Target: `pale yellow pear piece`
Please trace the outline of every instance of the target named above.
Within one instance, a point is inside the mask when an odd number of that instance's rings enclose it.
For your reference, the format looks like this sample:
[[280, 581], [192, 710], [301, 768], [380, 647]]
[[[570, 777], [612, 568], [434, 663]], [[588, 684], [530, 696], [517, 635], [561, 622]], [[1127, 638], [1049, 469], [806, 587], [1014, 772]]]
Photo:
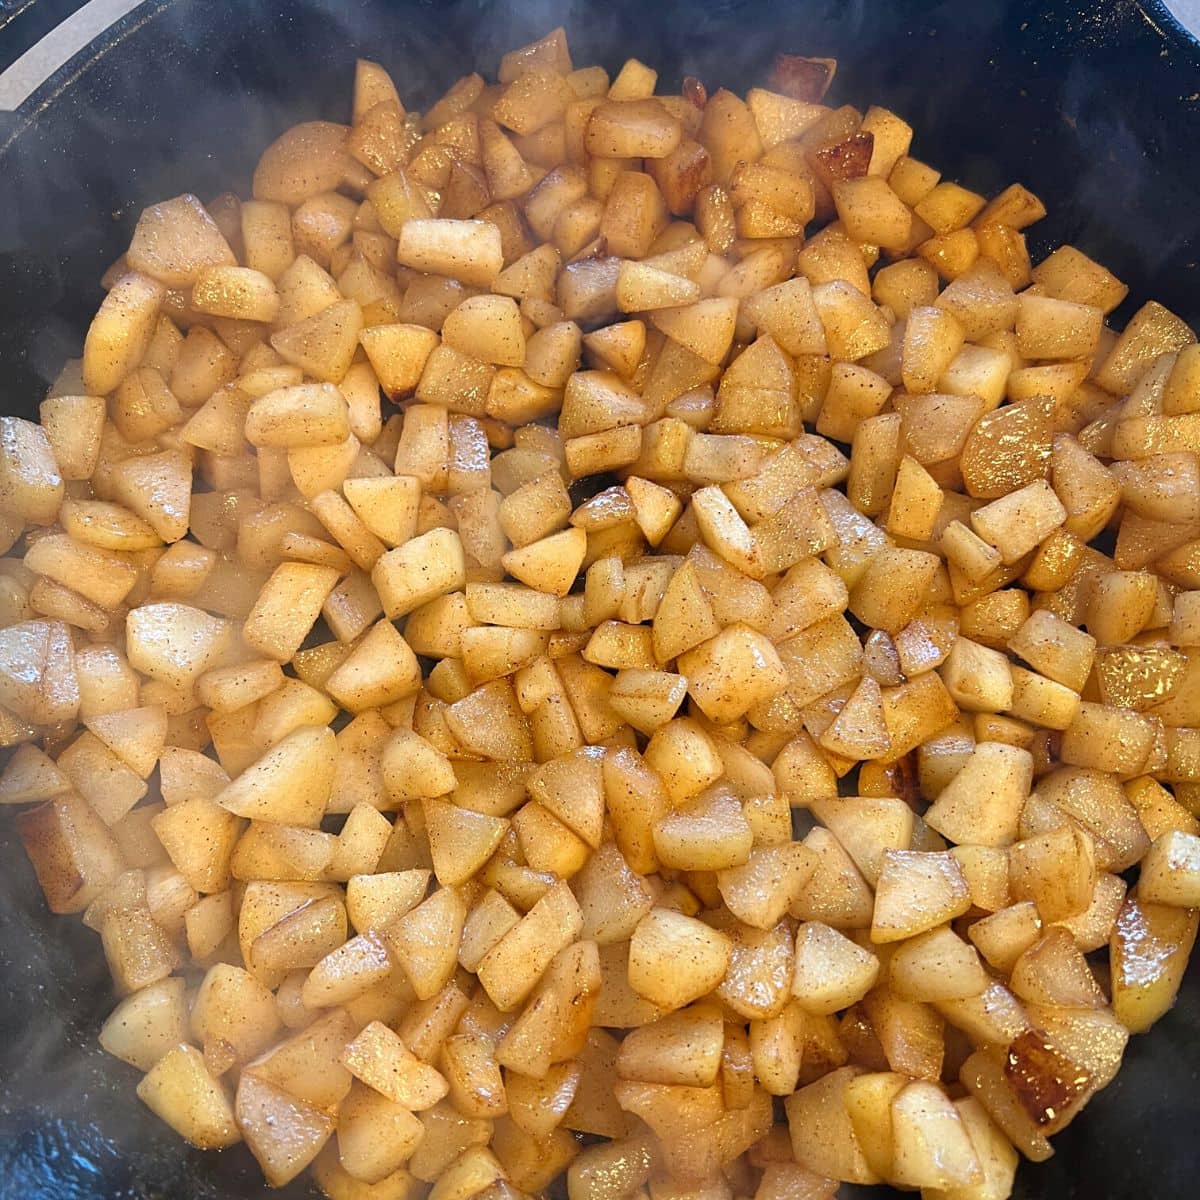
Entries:
[[510, 826], [508, 819], [462, 808], [445, 799], [428, 798], [423, 805], [434, 872], [443, 887], [452, 887], [465, 883], [479, 871], [498, 848]]
[[819, 922], [807, 922], [797, 930], [792, 993], [806, 1011], [820, 1015], [828, 1015], [845, 1009], [862, 999], [878, 978], [881, 966], [877, 957], [836, 930]]
[[359, 333], [359, 339], [378, 378], [380, 385], [391, 399], [396, 399], [414, 390], [419, 382], [430, 355], [440, 342], [437, 332], [419, 325], [397, 323], [393, 324], [368, 326]]
[[690, 279], [644, 262], [623, 260], [618, 270], [616, 291], [617, 305], [622, 312], [638, 312], [666, 309], [699, 301], [701, 294], [700, 286]]
[[966, 913], [971, 906], [971, 893], [961, 867], [952, 855], [942, 852], [926, 852], [890, 849], [886, 851], [876, 885], [875, 906], [871, 929], [872, 940], [881, 943], [905, 939], [934, 928]]
[[362, 328], [362, 309], [354, 300], [343, 300], [332, 304], [304, 320], [289, 324], [271, 336], [271, 345], [284, 360], [302, 368], [306, 374], [324, 382], [337, 383], [346, 375], [358, 345], [359, 334]]
[[380, 930], [416, 906], [425, 897], [431, 873], [426, 869], [415, 868], [406, 870], [390, 871], [352, 876], [347, 884], [347, 911], [351, 924], [360, 934], [372, 930]]
[[730, 297], [704, 300], [677, 308], [660, 309], [651, 314], [651, 322], [662, 332], [708, 363], [719, 364], [723, 361], [731, 346], [736, 325], [738, 309], [738, 299]]
[[172, 602], [141, 605], [131, 611], [126, 620], [126, 651], [131, 667], [178, 688], [187, 688], [220, 658], [232, 640], [233, 632], [231, 624], [194, 607]]
[[386, 930], [385, 934], [391, 954], [405, 972], [419, 999], [427, 999], [437, 994], [453, 976], [457, 963], [458, 950], [466, 915], [466, 905], [459, 893], [452, 887], [443, 886]]
[[334, 1131], [334, 1116], [292, 1096], [286, 1091], [248, 1073], [242, 1073], [237, 1091], [235, 1109], [236, 1118], [243, 1137], [262, 1169], [269, 1186], [280, 1187], [291, 1181], [315, 1158]]
[[818, 739], [820, 745], [831, 753], [848, 759], [865, 760], [886, 757], [891, 741], [884, 717], [882, 691], [877, 681], [869, 675], [864, 675], [830, 726]]
[[171, 199], [147, 206], [139, 218], [127, 255], [129, 266], [151, 277], [168, 287], [185, 288], [194, 284], [202, 268], [209, 266], [232, 266], [237, 262], [234, 253], [211, 215], [196, 196], [185, 193]]
[[160, 704], [112, 713], [101, 714], [85, 719], [84, 724], [123, 761], [145, 780], [152, 772], [164, 747], [168, 729], [167, 713]]
[[331, 793], [336, 765], [336, 738], [330, 728], [302, 727], [289, 734], [244, 771], [216, 797], [217, 803], [236, 815], [312, 828], [316, 828], [324, 814]]
[[967, 1187], [982, 1181], [983, 1174], [971, 1137], [956, 1108], [939, 1084], [923, 1081], [913, 1081], [892, 1101], [893, 1169], [892, 1179], [898, 1184], [910, 1187], [945, 1189]]
[[732, 947], [728, 936], [698, 920], [670, 909], [656, 908], [638, 924], [630, 942], [629, 963], [629, 983], [639, 995], [666, 1009], [677, 1009], [707, 994], [721, 982], [729, 965]]
[[161, 1058], [142, 1079], [137, 1088], [138, 1097], [157, 1115], [190, 1143], [203, 1149], [221, 1148], [235, 1144], [241, 1137], [232, 1106], [222, 1084], [209, 1073], [200, 1050], [185, 1043], [178, 1045]]
[[380, 1022], [374, 1021], [365, 1027], [343, 1052], [342, 1061], [353, 1075], [388, 1098], [412, 1111], [419, 1111], [430, 1108], [448, 1092], [448, 1085], [440, 1072], [418, 1059], [396, 1033]]
[[799, 1089], [785, 1101], [791, 1144], [796, 1161], [821, 1176], [861, 1184], [871, 1184], [879, 1182], [862, 1150], [843, 1097], [850, 1083], [863, 1072], [857, 1067], [842, 1067]]
[[118, 464], [113, 470], [113, 484], [118, 499], [152, 526], [156, 533], [167, 543], [178, 541], [188, 532], [193, 478], [191, 460], [181, 452], [168, 450], [156, 455], [131, 457]]
[[658, 546], [682, 513], [682, 504], [678, 497], [667, 488], [636, 476], [631, 476], [625, 480], [625, 487], [633, 503], [637, 524], [651, 546]]
[[914, 817], [911, 809], [903, 800], [887, 797], [844, 797], [817, 800], [813, 805], [814, 814], [834, 835], [871, 884], [878, 879], [887, 851], [909, 849], [913, 837]]
[[557, 277], [561, 265], [559, 253], [552, 244], [546, 243], [526, 253], [500, 272], [492, 286], [493, 293], [510, 296], [520, 300], [533, 297], [549, 300], [553, 299]]
[[844, 1092], [844, 1101], [855, 1135], [870, 1168], [882, 1178], [891, 1178], [893, 1166], [891, 1103], [909, 1082], [905, 1075], [888, 1071], [859, 1075], [848, 1083]]
[[333, 383], [321, 382], [282, 387], [255, 399], [247, 412], [244, 427], [245, 437], [252, 445], [293, 451], [306, 448], [335, 446], [346, 440], [350, 434], [348, 406], [342, 394]]
[[342, 1052], [354, 1035], [356, 1027], [352, 1018], [342, 1009], [333, 1009], [318, 1018], [302, 1030], [278, 1044], [247, 1066], [246, 1070], [257, 1078], [285, 1089], [297, 1099], [324, 1109], [332, 1109], [344, 1098], [352, 1083], [352, 1077], [341, 1061]]
[[53, 444], [46, 430], [36, 424], [18, 417], [0, 417], [0, 502], [5, 512], [17, 519], [4, 544], [10, 547], [25, 520], [48, 526], [54, 522], [65, 493], [63, 468], [56, 460], [56, 453], [65, 440], [57, 436]]
[[541, 765], [528, 781], [529, 794], [594, 849], [599, 847], [603, 830], [605, 804], [602, 771], [603, 755], [590, 747]]
[[786, 352], [794, 356], [804, 354], [825, 354], [827, 350], [824, 330], [812, 298], [811, 286], [808, 279], [799, 276], [764, 290], [744, 301], [743, 313], [762, 333], [770, 336]]
[[89, 395], [103, 396], [116, 389], [124, 378], [140, 364], [153, 336], [166, 291], [163, 285], [146, 275], [131, 271], [118, 280], [105, 297], [88, 330], [84, 346], [82, 370], [84, 387]]
[[599, 368], [611, 370], [623, 378], [629, 379], [636, 370], [645, 351], [646, 335], [645, 324], [638, 319], [606, 325], [583, 336], [583, 346]]
[[988, 985], [989, 979], [974, 948], [957, 936], [949, 926], [943, 926], [906, 941], [896, 949], [889, 962], [889, 980], [897, 991], [912, 999], [929, 1002], [944, 1000], [966, 999], [979, 994]]
[[355, 713], [374, 708], [382, 708], [416, 692], [421, 684], [420, 666], [412, 649], [390, 621], [380, 620], [368, 630], [346, 659], [336, 668], [326, 681], [325, 687], [331, 697], [344, 708]]
[[801, 896], [792, 907], [792, 914], [804, 920], [819, 920], [836, 928], [849, 929], [861, 927], [869, 923], [873, 906], [873, 897], [869, 886], [851, 858], [829, 830], [819, 826], [812, 829], [804, 840], [804, 844], [819, 855], [818, 864]]
[[608, 702], [614, 711], [636, 729], [648, 736], [675, 717], [687, 694], [687, 680], [683, 675], [667, 672], [636, 669], [627, 669], [619, 672], [608, 695]]
[[721, 1065], [724, 1031], [719, 1009], [710, 1005], [696, 1005], [667, 1015], [649, 1025], [630, 1031], [622, 1042], [616, 1065], [619, 1077], [647, 1082], [698, 1087], [707, 1087], [715, 1082]]
[[28, 743], [17, 747], [0, 776], [0, 804], [13, 803], [26, 803], [48, 799], [71, 789], [71, 783], [54, 762], [40, 748]]
[[709, 602], [701, 586], [694, 563], [690, 559], [684, 561], [671, 576], [655, 615], [653, 624], [654, 652], [660, 663], [665, 663], [718, 634], [720, 630]]
[[399, 805], [410, 800], [428, 798], [444, 795], [454, 789], [457, 782], [451, 762], [438, 748], [419, 734], [409, 729], [401, 728], [394, 731], [381, 753], [381, 767], [385, 788], [393, 803]]
[[997, 742], [982, 742], [976, 746], [963, 766], [941, 791], [925, 815], [926, 822], [953, 842], [990, 846], [1007, 846], [1018, 838], [1020, 815], [1032, 789], [1034, 765], [1033, 756], [1026, 749]]
[[568, 594], [578, 574], [587, 550], [587, 535], [582, 529], [572, 528], [551, 535], [505, 554], [502, 560], [505, 570], [527, 585], [541, 591], [560, 596]]
[[740, 920], [752, 927], [765, 930], [773, 928], [798, 899], [818, 866], [818, 855], [808, 847], [796, 841], [755, 848], [744, 865], [718, 871], [717, 882], [722, 898], [731, 912]]
[[399, 546], [413, 537], [416, 531], [421, 490], [419, 481], [413, 477], [400, 475], [392, 477], [345, 479], [342, 490], [348, 503], [366, 527], [389, 547]]

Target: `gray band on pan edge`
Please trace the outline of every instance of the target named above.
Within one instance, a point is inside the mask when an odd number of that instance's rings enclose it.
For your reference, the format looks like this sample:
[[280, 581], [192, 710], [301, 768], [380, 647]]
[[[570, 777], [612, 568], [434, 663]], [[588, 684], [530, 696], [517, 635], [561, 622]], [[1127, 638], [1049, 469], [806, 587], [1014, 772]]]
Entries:
[[0, 75], [0, 112], [14, 112], [52, 75], [70, 59], [125, 15], [142, 4], [145, 0], [89, 0], [28, 50]]

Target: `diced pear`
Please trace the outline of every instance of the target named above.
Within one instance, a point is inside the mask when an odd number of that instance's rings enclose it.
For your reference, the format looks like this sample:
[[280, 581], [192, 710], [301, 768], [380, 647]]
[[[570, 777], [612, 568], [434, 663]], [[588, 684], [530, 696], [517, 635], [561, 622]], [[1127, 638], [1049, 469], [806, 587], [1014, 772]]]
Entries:
[[232, 629], [229, 623], [190, 606], [171, 602], [144, 604], [131, 611], [126, 620], [126, 650], [130, 663], [136, 670], [179, 688], [186, 688], [215, 663], [227, 647], [232, 637]]
[[894, 1160], [891, 1105], [896, 1096], [906, 1087], [909, 1081], [905, 1076], [891, 1072], [874, 1072], [855, 1076], [846, 1086], [843, 1094], [844, 1102], [853, 1130], [870, 1169], [882, 1178], [892, 1178]]
[[1171, 831], [1157, 838], [1141, 862], [1138, 887], [1139, 895], [1145, 903], [1189, 908], [1200, 908], [1200, 837], [1180, 831]]
[[348, 478], [343, 485], [343, 493], [350, 506], [371, 532], [390, 547], [396, 547], [411, 539], [416, 533], [419, 503], [421, 491], [419, 482], [413, 476], [397, 476], [384, 478]]
[[235, 1108], [236, 1118], [243, 1137], [262, 1169], [269, 1186], [280, 1187], [291, 1181], [315, 1158], [334, 1131], [335, 1120], [331, 1115], [248, 1073], [244, 1073], [239, 1081]]
[[511, 823], [505, 819], [459, 807], [448, 800], [428, 798], [423, 804], [434, 871], [441, 885], [453, 887], [466, 882], [480, 870], [500, 845]]
[[467, 912], [465, 903], [454, 888], [443, 886], [389, 927], [385, 934], [391, 953], [405, 972], [419, 999], [427, 999], [437, 994], [451, 979], [457, 966], [459, 944]]
[[890, 851], [908, 851], [912, 842], [914, 823], [912, 811], [904, 801], [889, 797], [864, 797], [817, 799], [812, 806], [813, 814], [830, 830], [871, 884], [878, 881]]
[[941, 792], [925, 815], [926, 822], [953, 842], [1005, 847], [1017, 839], [1020, 814], [1031, 789], [1033, 777], [1033, 757], [1026, 749], [997, 742], [984, 742], [977, 745], [962, 768]]
[[577, 938], [582, 926], [582, 916], [577, 902], [565, 883], [561, 882], [551, 887], [513, 928], [504, 935], [479, 963], [476, 974], [494, 1003], [503, 1011], [514, 1008], [532, 991], [555, 955]]
[[100, 1043], [107, 1052], [147, 1072], [163, 1057], [177, 1046], [189, 1040], [188, 1014], [184, 991], [185, 983], [181, 977], [173, 976], [140, 990], [125, 998], [113, 1011], [102, 1026], [99, 1037]]
[[201, 1052], [190, 1045], [180, 1044], [159, 1059], [139, 1084], [137, 1090], [138, 1098], [189, 1142], [203, 1149], [223, 1148], [235, 1144], [241, 1137], [230, 1100], [221, 1085], [207, 1070]]
[[358, 344], [363, 322], [362, 309], [354, 300], [344, 300], [332, 304], [304, 320], [294, 322], [276, 332], [271, 339], [271, 345], [284, 360], [303, 369], [305, 374], [327, 383], [334, 384], [341, 382], [349, 369]]
[[297, 1099], [325, 1110], [334, 1109], [351, 1089], [352, 1077], [341, 1062], [342, 1053], [357, 1031], [355, 1023], [345, 1010], [335, 1008], [320, 1016], [249, 1064], [244, 1070], [288, 1092]]
[[168, 287], [185, 288], [194, 284], [202, 268], [219, 265], [232, 266], [237, 262], [234, 254], [216, 222], [196, 196], [186, 193], [172, 199], [148, 206], [139, 217], [127, 255], [129, 266], [155, 279]]
[[312, 828], [316, 827], [324, 814], [332, 790], [336, 760], [336, 738], [329, 728], [303, 727], [289, 734], [244, 771], [216, 796], [216, 803], [236, 815]]
[[550, 535], [504, 555], [502, 562], [507, 571], [522, 582], [537, 590], [564, 597], [570, 590], [582, 565], [587, 547], [587, 537], [582, 529], [573, 528]]
[[399, 805], [409, 800], [430, 798], [447, 794], [455, 788], [457, 782], [450, 760], [430, 742], [411, 730], [402, 728], [396, 730], [382, 750], [381, 763], [384, 785], [392, 801]]
[[629, 981], [635, 992], [667, 1010], [680, 1008], [713, 990], [722, 980], [729, 965], [732, 948], [727, 936], [700, 921], [669, 909], [652, 910], [637, 926], [630, 943]]
[[368, 709], [385, 707], [415, 693], [421, 684], [420, 668], [415, 655], [408, 644], [390, 621], [380, 620], [366, 633], [348, 656], [329, 677], [325, 686], [330, 696], [348, 711], [356, 713]]
[[899, 1184], [914, 1187], [952, 1188], [972, 1185], [982, 1181], [983, 1173], [971, 1137], [956, 1108], [938, 1084], [918, 1081], [909, 1084], [892, 1102], [892, 1125], [894, 1161], [892, 1178]]
[[871, 935], [873, 941], [879, 943], [909, 938], [937, 927], [967, 912], [971, 903], [970, 891], [959, 863], [949, 853], [888, 850], [877, 885]]
[[1170, 1009], [1175, 1001], [1196, 935], [1199, 914], [1195, 910], [1148, 903], [1133, 895], [1127, 898], [1112, 935], [1110, 953], [1114, 1015], [1132, 1032], [1143, 1032]]
[[201, 983], [192, 1005], [190, 1020], [191, 1034], [205, 1051], [206, 1062], [211, 1061], [215, 1047], [227, 1053], [231, 1062], [243, 1062], [257, 1055], [272, 1042], [279, 1027], [279, 1020], [274, 998], [266, 987], [242, 968], [226, 963], [219, 963], [210, 968]]
[[27, 803], [49, 799], [71, 789], [71, 782], [44, 752], [32, 744], [26, 744], [16, 748], [0, 776], [0, 804]]
[[465, 561], [462, 543], [457, 533], [451, 530], [438, 528], [419, 535], [398, 548], [389, 551], [379, 559], [371, 575], [387, 616], [391, 619], [404, 615], [438, 597], [462, 587], [465, 581]]
[[745, 864], [718, 872], [717, 883], [726, 906], [738, 919], [755, 928], [766, 930], [772, 928], [799, 900], [818, 865], [818, 857], [810, 848], [801, 843], [789, 842], [778, 845], [754, 848]]
[[245, 418], [245, 437], [253, 446], [291, 450], [315, 447], [337, 446], [350, 435], [348, 406], [340, 390], [330, 382], [301, 384], [278, 389], [254, 400]]
[[65, 493], [62, 472], [47, 434], [40, 426], [17, 416], [0, 417], [0, 509], [19, 518], [38, 524], [48, 525], [54, 522]]
[[74, 720], [80, 709], [80, 685], [70, 633], [64, 623], [56, 621], [35, 620], [19, 622], [0, 630], [0, 702], [16, 717], [38, 724], [50, 724]]
[[985, 988], [988, 978], [973, 947], [962, 940], [947, 926], [917, 936], [902, 944], [891, 957], [889, 965], [890, 979], [897, 990], [914, 999], [925, 1001], [963, 999], [977, 994]]
[[843, 1067], [800, 1089], [785, 1101], [792, 1149], [797, 1162], [824, 1177], [858, 1184], [871, 1184], [879, 1181], [864, 1155], [844, 1101], [847, 1086], [861, 1073], [859, 1068]]
[[102, 396], [114, 390], [129, 373], [139, 365], [153, 336], [166, 291], [162, 284], [146, 275], [132, 271], [120, 278], [107, 294], [89, 328], [85, 342], [83, 358], [83, 382], [88, 394]]
[[621, 1077], [649, 1082], [703, 1087], [714, 1083], [720, 1066], [724, 1032], [719, 1013], [716, 1009], [699, 1005], [664, 1016], [657, 1021], [630, 1032], [622, 1043], [617, 1060], [617, 1072]]
[[[90, 478], [95, 470], [101, 448], [101, 441], [107, 412], [103, 398], [94, 396], [51, 396], [42, 402], [39, 411], [40, 423], [48, 440], [60, 473], [64, 479], [80, 480]], [[22, 462], [29, 461], [22, 455]]]
[[99, 714], [85, 720], [84, 725], [141, 777], [146, 779], [153, 770], [164, 747], [168, 728], [166, 710], [156, 705], [106, 714]]
[[870, 951], [865, 950], [837, 931], [819, 922], [807, 922], [798, 929], [792, 988], [792, 993], [804, 1010], [820, 1015], [827, 1015], [846, 1009], [863, 997], [875, 982], [880, 970], [879, 960]]
[[360, 1083], [353, 1088], [339, 1109], [337, 1141], [341, 1162], [349, 1175], [365, 1184], [377, 1184], [401, 1169], [424, 1136], [425, 1130], [419, 1119], [406, 1109]]
[[414, 390], [419, 382], [430, 355], [439, 342], [437, 333], [420, 325], [400, 324], [370, 326], [360, 331], [359, 338], [382, 387], [391, 399], [396, 399]]
[[387, 1098], [411, 1111], [420, 1111], [431, 1107], [448, 1092], [448, 1084], [439, 1072], [415, 1056], [394, 1031], [377, 1021], [368, 1024], [344, 1050], [341, 1060], [354, 1076]]

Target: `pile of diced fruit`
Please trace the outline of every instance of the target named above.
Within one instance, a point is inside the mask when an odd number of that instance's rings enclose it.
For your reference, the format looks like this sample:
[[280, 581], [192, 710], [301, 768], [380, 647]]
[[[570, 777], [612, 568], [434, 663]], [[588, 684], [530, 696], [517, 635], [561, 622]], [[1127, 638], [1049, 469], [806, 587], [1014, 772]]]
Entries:
[[989, 201], [910, 155], [911, 127], [893, 111], [822, 104], [834, 63], [786, 56], [746, 99], [689, 78], [671, 95], [643, 63], [575, 69], [559, 31], [502, 59], [497, 84], [466, 75], [424, 115], [406, 110], [384, 68], [358, 63], [351, 125], [312, 121], [287, 130], [260, 158], [250, 198], [177, 196], [144, 211], [85, 339], [31, 421], [0, 420], [0, 741], [8, 747], [1, 785], [49, 905], [97, 931], [120, 1001], [99, 1038], [142, 1073], [138, 1097], [195, 1146], [247, 1144], [273, 1186], [305, 1170], [333, 1200], [517, 1200], [564, 1182], [571, 1200], [821, 1200], [847, 1181], [919, 1189], [927, 1200], [1004, 1200], [1021, 1153], [1034, 1161], [1118, 1069], [1126, 1043], [1171, 1008], [1198, 928], [1200, 834], [1200, 346], [1183, 321], [1152, 301], [1110, 329], [1126, 285], [1070, 245], [1032, 266], [1022, 231], [1045, 211], [1019, 184]]

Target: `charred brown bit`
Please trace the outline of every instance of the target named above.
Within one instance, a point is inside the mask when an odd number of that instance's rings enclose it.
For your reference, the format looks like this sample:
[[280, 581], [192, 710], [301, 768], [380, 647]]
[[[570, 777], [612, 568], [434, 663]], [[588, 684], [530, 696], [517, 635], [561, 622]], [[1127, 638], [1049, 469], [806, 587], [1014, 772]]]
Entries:
[[921, 796], [915, 752], [911, 752], [892, 762], [882, 766], [882, 771], [891, 787], [891, 793], [912, 806], [916, 805]]
[[809, 153], [809, 161], [818, 177], [828, 187], [839, 181], [860, 178], [867, 174], [874, 147], [874, 135], [869, 132], [858, 132], [840, 141], [823, 146]]
[[780, 54], [776, 56], [769, 78], [769, 83], [772, 89], [798, 100], [814, 103], [821, 101], [828, 91], [836, 72], [837, 60], [833, 58], [815, 58], [796, 55]]
[[1084, 1095], [1091, 1081], [1089, 1073], [1078, 1066], [1052, 1043], [1043, 1032], [1028, 1029], [1011, 1042], [1006, 1056], [1005, 1074], [1023, 1109], [1037, 1125], [1044, 1127], [1059, 1121], [1065, 1111]]
[[699, 109], [703, 109], [707, 102], [707, 91], [702, 81], [692, 76], [685, 76], [682, 83], [682, 96]]

